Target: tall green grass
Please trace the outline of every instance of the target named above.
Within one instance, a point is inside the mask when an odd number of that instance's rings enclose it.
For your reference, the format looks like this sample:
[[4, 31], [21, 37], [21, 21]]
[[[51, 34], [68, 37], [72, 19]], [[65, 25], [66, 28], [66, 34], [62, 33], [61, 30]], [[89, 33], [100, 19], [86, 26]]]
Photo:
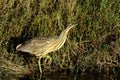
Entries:
[[100, 71], [109, 69], [115, 71], [116, 68], [120, 68], [120, 5], [120, 1], [118, 0], [64, 0], [12, 0], [1, 0], [0, 3], [0, 56], [2, 61], [7, 61], [13, 62], [10, 64], [14, 64], [22, 66], [26, 66], [25, 70], [26, 69], [39, 72], [37, 65], [37, 61], [35, 57], [25, 53], [19, 52], [16, 51], [15, 47], [20, 43], [30, 39], [30, 38], [42, 36], [57, 36], [59, 35], [61, 31], [65, 29], [67, 24], [76, 22], [78, 25], [73, 29], [69, 32], [67, 41], [63, 47], [59, 50], [51, 53], [49, 54], [53, 58], [53, 62], [50, 66], [46, 63], [42, 64], [43, 71], [52, 71], [65, 70], [69, 69], [72, 72], [81, 70], [80, 71], [84, 72], [88, 70], [93, 71]]

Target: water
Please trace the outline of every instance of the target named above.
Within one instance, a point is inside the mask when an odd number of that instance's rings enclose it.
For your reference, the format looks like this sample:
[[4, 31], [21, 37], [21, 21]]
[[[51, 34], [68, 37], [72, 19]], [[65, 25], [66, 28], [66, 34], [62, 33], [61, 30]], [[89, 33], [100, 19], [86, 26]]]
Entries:
[[120, 80], [120, 76], [119, 72], [117, 73], [113, 73], [115, 74], [111, 73], [107, 74], [108, 73], [88, 73], [90, 72], [86, 73], [88, 72], [84, 73], [74, 73], [76, 74], [66, 73], [57, 72], [53, 73], [55, 72], [51, 73], [48, 72], [44, 73], [41, 77], [41, 79], [39, 75], [32, 77], [34, 76], [28, 75], [24, 77], [19, 79], [23, 79], [27, 80], [25, 79], [34, 80]]

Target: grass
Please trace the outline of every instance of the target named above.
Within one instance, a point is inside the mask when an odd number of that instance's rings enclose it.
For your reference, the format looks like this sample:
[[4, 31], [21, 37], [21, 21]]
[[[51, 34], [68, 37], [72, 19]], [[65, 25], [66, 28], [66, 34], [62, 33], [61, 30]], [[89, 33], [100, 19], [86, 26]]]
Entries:
[[[0, 3], [0, 40], [0, 54], [1, 60], [2, 62], [6, 62], [8, 61], [8, 70], [11, 66], [9, 64], [10, 63], [14, 65], [14, 66], [18, 65], [23, 67], [31, 73], [37, 71], [39, 75], [39, 71], [37, 65], [37, 61], [34, 55], [25, 54], [20, 52], [16, 52], [15, 48], [18, 44], [37, 36], [55, 36], [59, 35], [62, 30], [65, 29], [67, 24], [76, 22], [78, 25], [73, 29], [72, 29], [68, 35], [68, 39], [64, 46], [59, 50], [55, 52], [49, 54], [53, 58], [53, 62], [52, 65], [49, 65], [44, 63], [42, 64], [43, 70], [44, 71], [58, 71], [65, 70], [69, 69], [72, 72], [80, 71], [84, 72], [88, 70], [92, 72], [92, 71], [96, 71], [101, 72], [103, 69], [107, 72], [111, 71], [116, 72], [116, 68], [120, 68], [120, 14], [120, 1], [118, 0], [84, 0], [58, 0], [60, 1], [54, 0], [11, 0], [7, 1], [1, 0]], [[5, 67], [0, 67], [2, 69]], [[24, 71], [20, 73], [25, 73]], [[17, 69], [21, 69], [21, 67], [19, 68]]]

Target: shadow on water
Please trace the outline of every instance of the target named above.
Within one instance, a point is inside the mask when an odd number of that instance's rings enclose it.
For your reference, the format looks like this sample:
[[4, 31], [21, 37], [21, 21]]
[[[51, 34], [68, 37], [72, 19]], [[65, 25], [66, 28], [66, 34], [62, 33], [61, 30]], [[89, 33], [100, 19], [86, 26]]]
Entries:
[[20, 79], [25, 80], [37, 80], [35, 79], [40, 80], [119, 80], [120, 78], [120, 73], [119, 75], [120, 71], [120, 69], [118, 72], [113, 74], [114, 73], [111, 73], [107, 74], [103, 72], [99, 73], [89, 73], [91, 72], [79, 73], [81, 72], [75, 73], [74, 74], [63, 72], [65, 73], [61, 72], [47, 72], [43, 73], [43, 75], [41, 77], [37, 74], [26, 75], [22, 78], [19, 78], [19, 80], [22, 80]]

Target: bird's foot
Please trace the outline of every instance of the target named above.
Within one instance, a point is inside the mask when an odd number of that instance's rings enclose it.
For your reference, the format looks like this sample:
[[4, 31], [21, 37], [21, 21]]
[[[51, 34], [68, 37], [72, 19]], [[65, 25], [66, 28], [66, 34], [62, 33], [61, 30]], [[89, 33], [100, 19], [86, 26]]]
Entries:
[[44, 62], [44, 63], [48, 63], [46, 64], [50, 65], [52, 64], [52, 58], [48, 55], [44, 57], [46, 58]]

